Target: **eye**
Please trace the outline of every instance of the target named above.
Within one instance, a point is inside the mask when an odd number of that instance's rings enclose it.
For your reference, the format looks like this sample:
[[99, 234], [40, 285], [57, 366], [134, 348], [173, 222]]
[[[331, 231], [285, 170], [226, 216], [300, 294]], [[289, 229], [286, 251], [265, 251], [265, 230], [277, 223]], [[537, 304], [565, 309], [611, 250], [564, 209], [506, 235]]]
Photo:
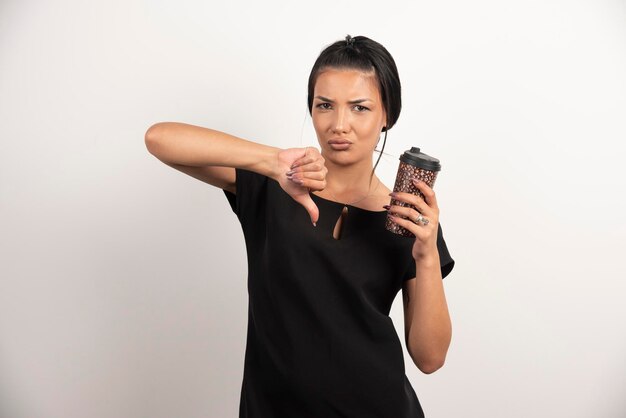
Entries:
[[354, 106], [357, 108], [361, 108], [360, 109], [356, 109], [360, 112], [367, 110], [370, 110], [367, 107], [359, 105]]
[[325, 102], [323, 103], [321, 103], [316, 106], [317, 108], [324, 109], [329, 109], [326, 107], [322, 107], [325, 105], [330, 105], [329, 103]]

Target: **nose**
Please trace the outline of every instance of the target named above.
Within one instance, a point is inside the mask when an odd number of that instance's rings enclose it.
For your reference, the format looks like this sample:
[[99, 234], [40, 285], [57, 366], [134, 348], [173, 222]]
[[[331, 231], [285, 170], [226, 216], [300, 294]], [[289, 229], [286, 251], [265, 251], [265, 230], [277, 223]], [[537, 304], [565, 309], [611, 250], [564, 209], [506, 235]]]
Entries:
[[333, 125], [333, 132], [337, 133], [340, 132], [346, 132], [348, 127], [349, 123], [348, 117], [345, 114], [346, 110], [341, 108], [339, 108], [335, 113], [335, 119]]

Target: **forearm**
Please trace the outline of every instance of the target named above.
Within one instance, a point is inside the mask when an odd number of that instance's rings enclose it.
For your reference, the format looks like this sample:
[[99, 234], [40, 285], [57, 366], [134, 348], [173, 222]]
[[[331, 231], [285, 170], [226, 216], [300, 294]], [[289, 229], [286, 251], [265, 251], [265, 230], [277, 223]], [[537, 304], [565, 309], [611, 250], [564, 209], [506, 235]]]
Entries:
[[416, 364], [424, 364], [425, 368], [434, 371], [443, 365], [451, 339], [451, 323], [444, 291], [438, 253], [436, 252], [426, 258], [416, 261], [416, 273], [415, 284], [409, 297], [413, 301], [411, 314], [412, 320], [408, 338], [408, 344], [412, 358]]
[[271, 177], [275, 176], [276, 162], [276, 155], [280, 149], [247, 140], [219, 131], [203, 127], [174, 122], [161, 122], [150, 127], [145, 135], [145, 141], [149, 152], [164, 162], [192, 166], [221, 166], [246, 169]]

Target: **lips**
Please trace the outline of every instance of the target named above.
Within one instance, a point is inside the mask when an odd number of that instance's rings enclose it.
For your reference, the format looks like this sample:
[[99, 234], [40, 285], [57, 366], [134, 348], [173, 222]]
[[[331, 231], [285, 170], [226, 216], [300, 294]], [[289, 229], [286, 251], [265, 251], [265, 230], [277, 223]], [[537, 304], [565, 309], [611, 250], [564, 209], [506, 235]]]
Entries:
[[352, 142], [347, 139], [338, 137], [334, 137], [327, 141], [328, 144], [330, 148], [331, 149], [335, 151], [345, 151], [349, 150], [352, 144]]
[[328, 141], [328, 144], [351, 144], [351, 142], [347, 140], [343, 139], [332, 139]]

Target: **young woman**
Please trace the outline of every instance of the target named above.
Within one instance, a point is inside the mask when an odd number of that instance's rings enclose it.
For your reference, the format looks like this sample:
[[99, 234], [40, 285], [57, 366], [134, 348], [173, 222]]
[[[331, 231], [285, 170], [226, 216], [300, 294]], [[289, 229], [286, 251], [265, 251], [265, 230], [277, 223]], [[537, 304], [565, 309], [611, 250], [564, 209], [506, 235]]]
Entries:
[[[223, 190], [243, 229], [248, 255], [248, 328], [239, 417], [284, 418], [346, 418], [423, 418], [422, 407], [405, 373], [401, 344], [388, 312], [400, 288], [403, 294], [406, 347], [415, 365], [424, 373], [432, 373], [443, 365], [451, 338], [451, 326], [442, 280], [455, 266], [443, 238], [435, 192], [423, 183], [417, 185], [426, 198], [400, 192], [396, 197], [408, 206], [388, 206], [391, 190], [374, 174], [373, 153], [382, 133], [394, 126], [401, 109], [400, 81], [394, 60], [384, 47], [366, 36], [348, 37], [331, 45], [320, 54], [311, 71], [308, 86], [308, 106], [321, 150], [312, 147], [281, 149], [238, 138], [215, 130], [179, 123], [157, 123], [148, 129], [145, 140], [149, 151], [166, 164]], [[414, 233], [415, 238], [404, 237], [385, 230], [386, 216]]]

